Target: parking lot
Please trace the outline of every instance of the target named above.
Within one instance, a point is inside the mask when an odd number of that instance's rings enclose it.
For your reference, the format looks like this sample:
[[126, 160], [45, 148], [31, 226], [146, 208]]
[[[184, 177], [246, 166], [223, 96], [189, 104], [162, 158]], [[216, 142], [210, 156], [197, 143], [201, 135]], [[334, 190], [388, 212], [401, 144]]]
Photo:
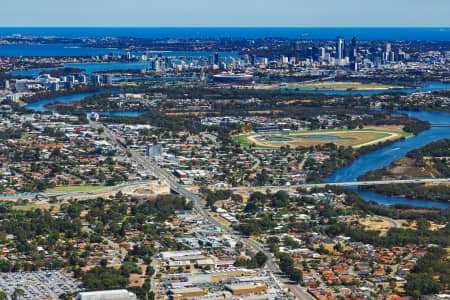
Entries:
[[38, 272], [27, 272], [5, 273], [0, 275], [0, 289], [6, 292], [10, 297], [16, 289], [20, 289], [24, 291], [23, 299], [37, 299], [56, 298], [60, 295], [66, 293], [73, 293], [82, 290], [80, 283], [64, 272], [58, 271], [40, 271]]

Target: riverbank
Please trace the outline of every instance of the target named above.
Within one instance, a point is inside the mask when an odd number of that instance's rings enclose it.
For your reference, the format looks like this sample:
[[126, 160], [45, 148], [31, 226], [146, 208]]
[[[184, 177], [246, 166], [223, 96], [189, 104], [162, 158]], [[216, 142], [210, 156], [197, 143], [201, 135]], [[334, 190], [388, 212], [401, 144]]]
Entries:
[[[378, 147], [378, 145], [372, 145], [361, 148], [368, 151], [365, 152], [349, 165], [340, 169], [330, 176], [325, 179], [326, 182], [347, 182], [356, 181], [357, 177], [371, 170], [378, 169], [387, 166], [393, 161], [402, 157], [409, 151], [420, 147], [441, 138], [450, 136], [450, 128], [446, 127], [433, 127], [417, 135], [401, 141], [394, 141], [387, 144], [394, 143], [388, 146], [384, 143]], [[101, 92], [88, 93], [59, 97], [52, 99], [40, 101], [26, 105], [25, 108], [31, 109], [37, 111], [46, 111], [45, 106], [50, 103], [58, 101], [63, 102], [69, 102], [83, 99], [90, 95], [107, 92], [121, 92], [119, 91], [99, 91]], [[419, 112], [399, 111], [411, 117], [437, 124], [450, 124], [450, 115], [443, 113]], [[361, 197], [368, 201], [377, 201], [392, 204], [402, 202], [408, 202], [408, 199], [380, 199], [381, 195], [369, 195], [369, 192], [365, 193], [361, 192]], [[106, 114], [124, 116], [123, 112], [112, 113], [107, 111]], [[436, 204], [430, 202], [431, 207]], [[134, 114], [136, 112], [128, 112]], [[420, 206], [424, 206], [422, 202]]]
[[[349, 165], [340, 169], [330, 176], [325, 179], [326, 182], [346, 182], [357, 181], [358, 177], [372, 170], [383, 168], [387, 166], [394, 161], [406, 155], [410, 151], [424, 146], [436, 141], [450, 136], [450, 127], [432, 127], [417, 135], [378, 150], [363, 155]], [[404, 204], [426, 207], [435, 207], [443, 209], [450, 207], [448, 204], [438, 202], [419, 200], [414, 200], [398, 197], [392, 197], [378, 194], [366, 191], [359, 191], [360, 197], [366, 201], [373, 201], [378, 203], [387, 205]], [[399, 111], [399, 112], [418, 119], [436, 124], [450, 124], [450, 114], [443, 113], [427, 112]]]
[[383, 168], [372, 170], [358, 177], [358, 180], [378, 180], [401, 179], [430, 178], [447, 178], [450, 174], [450, 169], [448, 161], [450, 160], [450, 139], [443, 139], [417, 149], [410, 151], [403, 157], [390, 163], [389, 165]]
[[400, 197], [415, 200], [436, 201], [445, 203], [450, 204], [450, 184], [441, 184], [429, 185], [419, 184], [411, 183], [413, 184], [406, 183], [408, 184], [400, 184], [382, 185], [365, 187], [364, 190], [375, 193], [392, 197]]

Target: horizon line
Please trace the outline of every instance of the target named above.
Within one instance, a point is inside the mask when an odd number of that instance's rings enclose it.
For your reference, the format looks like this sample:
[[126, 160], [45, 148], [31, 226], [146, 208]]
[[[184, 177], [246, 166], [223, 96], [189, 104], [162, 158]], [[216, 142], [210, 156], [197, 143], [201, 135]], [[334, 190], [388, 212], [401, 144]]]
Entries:
[[393, 25], [388, 25], [384, 26], [380, 25], [366, 26], [368, 25], [360, 26], [356, 26], [352, 25], [346, 26], [338, 26], [328, 25], [324, 26], [302, 25], [298, 25], [293, 26], [287, 25], [147, 25], [140, 26], [138, 25], [94, 25], [90, 26], [66, 25], [41, 25], [37, 26], [23, 25], [16, 26], [0, 25], [0, 28], [293, 28], [291, 29], [300, 28], [375, 28], [373, 29], [382, 28], [411, 28], [450, 29], [450, 25], [444, 26], [416, 25], [412, 26], [404, 25], [397, 26]]

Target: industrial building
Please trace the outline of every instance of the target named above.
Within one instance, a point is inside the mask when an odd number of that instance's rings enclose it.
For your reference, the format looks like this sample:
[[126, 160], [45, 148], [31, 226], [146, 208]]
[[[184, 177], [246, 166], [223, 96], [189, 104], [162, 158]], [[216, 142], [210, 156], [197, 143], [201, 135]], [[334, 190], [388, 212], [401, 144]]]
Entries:
[[128, 290], [123, 289], [121, 290], [112, 290], [102, 291], [82, 292], [78, 293], [76, 300], [135, 300], [137, 299], [135, 294], [128, 291]]
[[235, 284], [225, 285], [225, 289], [229, 290], [233, 295], [238, 295], [249, 294], [265, 292], [267, 291], [267, 286], [263, 284], [253, 284], [245, 283], [243, 284]]

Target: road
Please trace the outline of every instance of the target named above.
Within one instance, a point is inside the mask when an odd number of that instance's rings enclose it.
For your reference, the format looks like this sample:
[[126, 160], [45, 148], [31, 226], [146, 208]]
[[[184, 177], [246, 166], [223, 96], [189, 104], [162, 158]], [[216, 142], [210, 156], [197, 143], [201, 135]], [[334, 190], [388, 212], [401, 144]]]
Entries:
[[299, 170], [303, 170], [305, 164], [308, 158], [309, 152], [306, 152], [304, 155], [304, 156], [303, 160], [299, 163], [298, 168]]
[[[400, 227], [399, 223], [395, 220], [381, 216], [378, 216], [376, 217], [391, 223], [392, 224], [394, 228], [398, 228]], [[386, 230], [386, 232], [382, 233], [381, 237], [382, 236], [386, 236], [389, 230]]]
[[[94, 123], [93, 125], [98, 127], [99, 126], [104, 128], [104, 134], [114, 143], [120, 148], [126, 152], [130, 153], [133, 159], [144, 167], [156, 177], [167, 182], [173, 191], [183, 196], [188, 200], [192, 202], [195, 210], [201, 215], [206, 218], [209, 222], [235, 238], [239, 240], [240, 239], [246, 244], [255, 250], [264, 252], [268, 258], [267, 264], [269, 269], [278, 280], [284, 284], [288, 283], [286, 278], [279, 276], [279, 270], [274, 261], [274, 257], [269, 251], [265, 250], [263, 246], [254, 240], [243, 238], [230, 229], [213, 218], [204, 208], [202, 199], [199, 196], [188, 190], [178, 183], [178, 181], [174, 176], [142, 156], [129, 149], [125, 148], [117, 139], [113, 132], [112, 132], [106, 127], [98, 123]], [[287, 285], [298, 299], [305, 300], [309, 300], [313, 299], [300, 285]]]
[[[417, 183], [450, 183], [450, 178], [436, 178], [432, 179], [411, 179], [389, 180], [368, 181], [350, 182], [327, 183], [313, 184], [308, 184], [276, 186], [256, 186], [224, 187], [218, 188], [213, 186], [209, 186], [210, 189], [225, 189], [237, 192], [251, 192], [271, 190], [279, 190], [292, 191], [298, 188], [321, 188], [329, 186], [340, 186], [344, 187], [394, 184]], [[0, 200], [3, 199], [8, 200], [29, 199], [56, 197], [59, 199], [66, 199], [75, 198], [79, 199], [90, 198], [94, 196], [101, 196], [108, 195], [108, 193], [117, 193], [119, 190], [130, 187], [132, 185], [119, 185], [115, 186], [109, 187], [103, 189], [65, 193], [39, 193], [27, 195], [19, 194], [13, 194], [5, 196], [0, 196]], [[178, 184], [178, 180], [171, 174], [164, 170], [156, 166], [141, 156], [129, 150], [134, 160], [144, 166], [153, 174], [157, 177], [167, 182], [173, 190], [187, 197], [184, 186]], [[188, 192], [192, 195], [195, 196], [192, 192]], [[143, 184], [135, 184], [137, 186]]]
[[[230, 187], [216, 188], [219, 189], [229, 189], [235, 191], [255, 191], [276, 190], [294, 190], [298, 188], [321, 188], [329, 186], [340, 186], [344, 187], [359, 186], [384, 185], [388, 184], [413, 183], [450, 183], [450, 178], [429, 178], [425, 179], [410, 179], [388, 180], [361, 181], [351, 182], [324, 183], [312, 184], [287, 185], [281, 186], [259, 186], [243, 187], [245, 186], [237, 187]], [[210, 188], [215, 189], [212, 185]]]
[[241, 240], [254, 249], [262, 252], [268, 257], [267, 264], [270, 271], [277, 277], [278, 281], [283, 283], [285, 286], [289, 287], [297, 299], [315, 299], [311, 295], [306, 292], [300, 285], [291, 284], [289, 279], [284, 276], [282, 277], [278, 275], [280, 271], [277, 265], [275, 264], [272, 253], [266, 250], [262, 245], [255, 241], [251, 239], [244, 238]]

